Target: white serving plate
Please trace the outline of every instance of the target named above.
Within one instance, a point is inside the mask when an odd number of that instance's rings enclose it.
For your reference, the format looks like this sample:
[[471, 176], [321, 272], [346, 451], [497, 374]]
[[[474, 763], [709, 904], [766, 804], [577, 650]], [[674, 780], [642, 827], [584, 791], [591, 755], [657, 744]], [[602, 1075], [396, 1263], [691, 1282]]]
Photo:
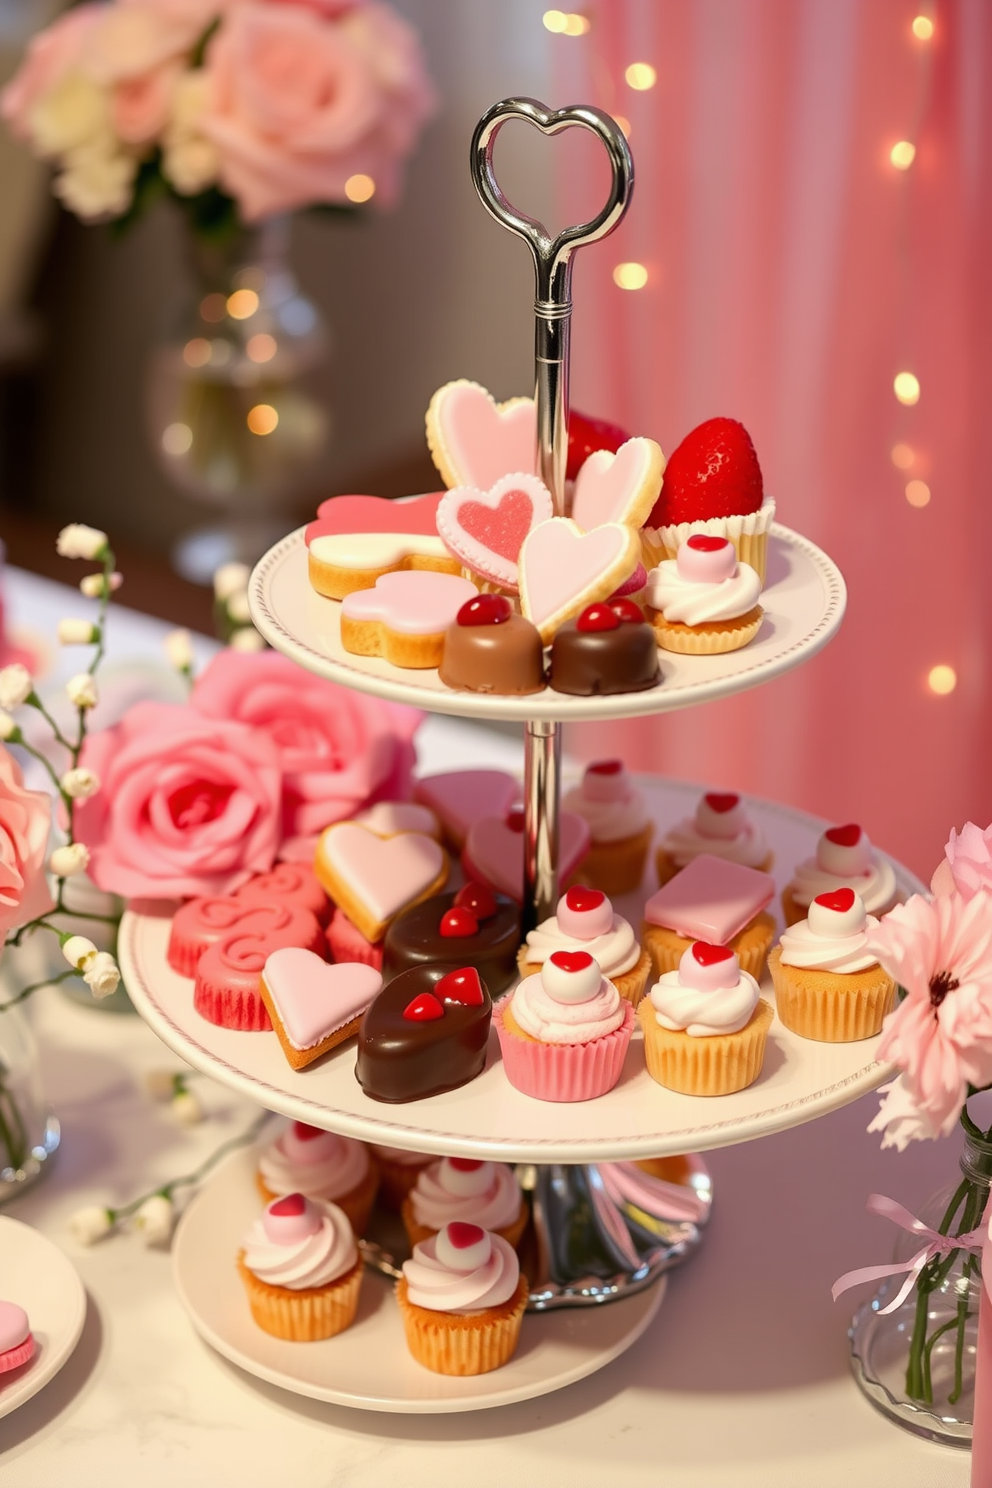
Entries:
[[[354, 1076], [355, 1044], [350, 1040], [308, 1070], [292, 1071], [274, 1033], [241, 1033], [213, 1026], [193, 1009], [193, 981], [176, 975], [165, 960], [172, 906], [160, 906], [157, 913], [128, 911], [121, 926], [119, 953], [125, 982], [137, 1010], [167, 1045], [193, 1065], [275, 1112], [360, 1139], [430, 1153], [546, 1163], [621, 1160], [705, 1150], [740, 1142], [798, 1125], [841, 1106], [883, 1083], [891, 1069], [874, 1058], [878, 1038], [838, 1046], [805, 1040], [773, 1022], [763, 1072], [751, 1087], [733, 1095], [715, 1098], [683, 1096], [664, 1090], [647, 1075], [637, 1029], [617, 1088], [594, 1101], [574, 1104], [543, 1103], [520, 1094], [506, 1081], [494, 1032], [484, 1073], [464, 1087], [427, 1099], [394, 1106], [367, 1098]], [[775, 851], [778, 884], [787, 882], [796, 863], [813, 852], [823, 821], [772, 802], [749, 802]], [[666, 826], [691, 811], [699, 788], [642, 776], [640, 782], [658, 825]], [[644, 897], [655, 886], [651, 867], [641, 893], [617, 900], [617, 908], [638, 926]], [[894, 864], [900, 888], [907, 896], [923, 887], [908, 871]], [[762, 995], [775, 1002], [770, 980], [766, 977]]]
[[408, 1352], [390, 1280], [366, 1267], [357, 1319], [345, 1333], [324, 1342], [296, 1344], [270, 1337], [253, 1322], [234, 1259], [245, 1232], [261, 1210], [255, 1181], [256, 1155], [251, 1149], [232, 1154], [201, 1189], [184, 1214], [173, 1241], [173, 1270], [179, 1297], [198, 1333], [220, 1354], [253, 1375], [295, 1393], [339, 1405], [368, 1410], [424, 1414], [470, 1411], [511, 1404], [562, 1388], [598, 1370], [629, 1348], [651, 1323], [662, 1301], [667, 1277], [647, 1290], [610, 1305], [525, 1314], [518, 1349], [509, 1364], [489, 1374], [463, 1379], [438, 1376], [417, 1363]]
[[568, 696], [549, 690], [519, 698], [454, 691], [441, 682], [436, 670], [399, 669], [378, 658], [356, 656], [343, 650], [340, 640], [340, 603], [318, 595], [308, 583], [305, 527], [290, 534], [261, 558], [250, 579], [249, 602], [254, 624], [271, 645], [312, 672], [356, 690], [441, 713], [486, 720], [584, 720], [640, 716], [696, 705], [764, 683], [803, 663], [830, 640], [840, 625], [846, 603], [846, 589], [840, 571], [818, 547], [786, 527], [774, 524], [769, 542], [766, 586], [760, 600], [766, 614], [756, 640], [735, 653], [710, 657], [688, 657], [660, 651], [661, 684], [641, 692], [590, 698]]
[[83, 1283], [73, 1265], [58, 1247], [33, 1227], [7, 1217], [0, 1217], [0, 1298], [19, 1304], [27, 1312], [36, 1347], [32, 1359], [17, 1369], [0, 1375], [0, 1419], [28, 1401], [58, 1373], [74, 1351], [81, 1335], [88, 1303]]

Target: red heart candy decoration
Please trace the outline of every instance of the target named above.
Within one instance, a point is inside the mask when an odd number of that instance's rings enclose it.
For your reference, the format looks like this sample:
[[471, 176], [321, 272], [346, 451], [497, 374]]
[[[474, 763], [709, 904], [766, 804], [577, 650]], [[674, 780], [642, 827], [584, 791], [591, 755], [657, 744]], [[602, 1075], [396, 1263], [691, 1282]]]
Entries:
[[577, 630], [581, 633], [589, 633], [614, 630], [619, 628], [621, 620], [610, 605], [602, 603], [596, 603], [588, 606], [579, 614], [576, 624]]
[[839, 846], [850, 847], [856, 846], [862, 835], [862, 829], [858, 824], [851, 823], [828, 829], [824, 834], [827, 840]]
[[643, 623], [645, 618], [643, 611], [638, 604], [629, 599], [621, 597], [610, 601], [608, 606], [621, 623]]
[[580, 886], [573, 886], [567, 890], [565, 897], [567, 909], [577, 913], [584, 913], [598, 908], [604, 901], [606, 896], [601, 890]]
[[593, 963], [593, 958], [590, 953], [583, 951], [570, 952], [566, 951], [555, 951], [550, 958], [551, 962], [557, 967], [565, 972], [574, 973], [587, 969]]
[[624, 767], [622, 759], [611, 759], [592, 763], [587, 766], [587, 772], [599, 775], [610, 776], [616, 775], [622, 772]]
[[693, 534], [688, 539], [688, 546], [696, 551], [705, 552], [713, 552], [718, 551], [729, 545], [729, 540], [723, 537], [704, 534]]
[[693, 958], [702, 966], [710, 966], [730, 958], [735, 954], [731, 948], [702, 941], [698, 941], [693, 944], [692, 949]]
[[456, 1250], [467, 1249], [479, 1243], [484, 1237], [485, 1232], [480, 1226], [465, 1222], [454, 1221], [448, 1224], [447, 1233], [451, 1244]]
[[513, 612], [511, 603], [505, 595], [485, 593], [467, 601], [457, 612], [456, 623], [463, 627], [472, 627], [503, 624], [510, 619]]
[[707, 805], [718, 814], [723, 814], [732, 810], [738, 805], [740, 798], [737, 793], [707, 793], [704, 798]]
[[278, 1199], [271, 1203], [269, 1207], [269, 1213], [278, 1217], [294, 1217], [304, 1214], [306, 1207], [306, 1199], [301, 1193], [295, 1192]]
[[454, 905], [469, 910], [477, 921], [487, 920], [497, 913], [498, 907], [495, 896], [487, 886], [478, 882], [468, 882], [457, 893], [454, 900]]
[[472, 1172], [478, 1170], [482, 1165], [482, 1160], [477, 1160], [457, 1157], [453, 1157], [448, 1160], [451, 1167], [460, 1172]]
[[467, 908], [453, 906], [444, 913], [440, 921], [439, 932], [443, 938], [468, 938], [478, 934], [478, 922], [474, 914]]
[[524, 539], [530, 530], [533, 518], [533, 505], [530, 495], [525, 491], [515, 489], [504, 493], [495, 509], [476, 501], [463, 501], [459, 508], [458, 521], [466, 532], [491, 551], [515, 563]]
[[413, 999], [404, 1010], [402, 1016], [409, 1021], [422, 1022], [438, 1020], [444, 1016], [444, 1008], [436, 996], [430, 992], [423, 992]]
[[445, 1001], [466, 1006], [481, 1006], [485, 1001], [485, 995], [479, 974], [475, 967], [464, 967], [449, 972], [435, 984], [435, 992], [438, 997]]
[[322, 1129], [314, 1127], [300, 1121], [294, 1121], [293, 1126], [294, 1136], [301, 1141], [308, 1141], [316, 1139], [324, 1135]]
[[841, 913], [846, 913], [853, 907], [855, 900], [855, 891], [849, 887], [843, 887], [837, 890], [825, 892], [816, 896], [815, 902], [820, 905], [830, 910]]
[[514, 832], [523, 832], [525, 824], [525, 814], [523, 808], [514, 808], [507, 813], [506, 819], [506, 825]]

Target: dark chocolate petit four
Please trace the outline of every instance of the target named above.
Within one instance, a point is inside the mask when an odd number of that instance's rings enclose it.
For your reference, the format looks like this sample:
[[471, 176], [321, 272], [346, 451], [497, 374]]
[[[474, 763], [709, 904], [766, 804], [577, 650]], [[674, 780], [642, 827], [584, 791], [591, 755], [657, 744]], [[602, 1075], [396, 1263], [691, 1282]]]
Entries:
[[540, 633], [531, 622], [514, 611], [509, 599], [500, 594], [482, 593], [464, 603], [445, 635], [443, 656], [439, 671], [440, 680], [452, 688], [506, 695], [518, 695], [534, 692], [544, 688], [543, 649]]
[[493, 1002], [476, 968], [464, 965], [453, 969], [442, 966], [416, 966], [398, 975], [377, 995], [364, 1015], [359, 1029], [356, 1075], [365, 1093], [375, 1100], [394, 1103], [417, 1100], [462, 1086], [480, 1074], [485, 1064]]
[[455, 893], [449, 892], [426, 900], [399, 915], [387, 931], [383, 948], [383, 976], [386, 983], [410, 967], [425, 965], [444, 967], [474, 965], [494, 996], [501, 994], [517, 975], [516, 957], [521, 941], [519, 906], [507, 897], [497, 894], [481, 883], [468, 883]]
[[551, 688], [566, 694], [586, 696], [641, 691], [656, 684], [659, 679], [657, 646], [653, 630], [640, 607], [629, 599], [620, 598], [587, 606], [575, 620], [567, 622], [557, 631], [552, 642], [549, 681]]

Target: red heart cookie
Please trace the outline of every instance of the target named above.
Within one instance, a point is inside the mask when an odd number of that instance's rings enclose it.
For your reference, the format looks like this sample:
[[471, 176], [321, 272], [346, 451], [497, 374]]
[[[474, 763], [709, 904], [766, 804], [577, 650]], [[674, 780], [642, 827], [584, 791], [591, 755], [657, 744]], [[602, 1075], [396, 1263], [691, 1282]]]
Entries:
[[535, 526], [553, 516], [553, 504], [549, 491], [535, 475], [511, 473], [496, 481], [488, 491], [467, 486], [457, 487], [447, 492], [438, 507], [437, 529], [449, 550], [468, 568], [485, 579], [514, 592], [518, 585], [518, 557], [525, 538]]

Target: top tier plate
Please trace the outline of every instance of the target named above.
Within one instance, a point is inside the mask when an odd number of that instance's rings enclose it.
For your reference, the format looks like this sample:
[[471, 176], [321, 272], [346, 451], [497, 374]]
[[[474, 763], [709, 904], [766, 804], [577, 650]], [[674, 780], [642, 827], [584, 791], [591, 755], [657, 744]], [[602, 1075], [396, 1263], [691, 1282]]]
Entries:
[[261, 559], [250, 578], [249, 601], [254, 624], [270, 644], [312, 672], [353, 689], [439, 713], [479, 719], [570, 721], [640, 716], [692, 706], [767, 682], [807, 660], [831, 639], [840, 625], [846, 603], [846, 588], [839, 570], [817, 546], [789, 529], [775, 523], [769, 542], [766, 586], [760, 599], [766, 615], [757, 638], [745, 648], [726, 655], [695, 657], [660, 652], [662, 682], [646, 691], [592, 698], [567, 696], [549, 689], [519, 698], [454, 691], [441, 682], [436, 670], [399, 669], [377, 658], [354, 656], [340, 645], [340, 603], [317, 595], [309, 583], [304, 527], [288, 535]]

